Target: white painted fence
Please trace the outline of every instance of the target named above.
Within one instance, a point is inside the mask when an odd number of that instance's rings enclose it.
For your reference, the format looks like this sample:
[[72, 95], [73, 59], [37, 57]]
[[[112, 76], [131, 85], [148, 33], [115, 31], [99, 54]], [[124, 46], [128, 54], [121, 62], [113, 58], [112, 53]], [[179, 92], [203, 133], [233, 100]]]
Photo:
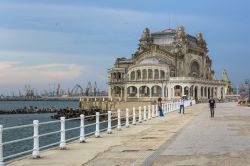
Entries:
[[[112, 118], [111, 110], [104, 114], [99, 114], [99, 112], [96, 112], [96, 115], [92, 115], [88, 116], [80, 115], [80, 117], [76, 118], [69, 119], [65, 119], [65, 117], [61, 117], [60, 120], [45, 122], [39, 123], [39, 120], [34, 120], [32, 124], [4, 128], [1, 124], [0, 126], [0, 166], [4, 166], [4, 161], [8, 159], [31, 153], [34, 159], [40, 157], [40, 150], [57, 145], [59, 145], [60, 149], [67, 149], [67, 142], [79, 139], [79, 142], [85, 142], [86, 137], [93, 135], [100, 138], [100, 132], [107, 131], [108, 135], [112, 133], [112, 129], [117, 127], [118, 130], [121, 130], [121, 126], [125, 124], [126, 127], [129, 127], [129, 119], [131, 118], [133, 119], [132, 123], [134, 126], [138, 120], [138, 123], [146, 122], [152, 118], [158, 117], [159, 113], [158, 112], [158, 105], [150, 105], [148, 106], [138, 107], [138, 111], [136, 108], [133, 108], [133, 112], [130, 116], [130, 110], [128, 109], [125, 110], [126, 115], [125, 118], [126, 122], [122, 124], [121, 121], [122, 119], [121, 112], [125, 112], [118, 109], [117, 114], [117, 118]], [[28, 127], [32, 127], [32, 125], [34, 129], [33, 136], [28, 137], [5, 142], [3, 142], [2, 137], [4, 131]], [[3, 157], [4, 145], [12, 144], [15, 143], [27, 140], [33, 140], [33, 149], [7, 156]], [[52, 143], [48, 145], [40, 147], [39, 144], [39, 138], [50, 135], [56, 134], [60, 132], [60, 141]], [[61, 122], [61, 130], [45, 133], [39, 135], [39, 126], [47, 124], [57, 123]], [[162, 106], [164, 115], [170, 112], [175, 111], [179, 109], [179, 102], [166, 102], [162, 104]], [[76, 127], [65, 129], [65, 123], [68, 121], [75, 120], [80, 119], [79, 127]], [[75, 130], [79, 128], [79, 136], [65, 140], [65, 136], [67, 131]], [[96, 131], [86, 134], [85, 133], [85, 128], [89, 126], [94, 126], [92, 125], [96, 125]], [[85, 118], [95, 117], [96, 123], [87, 124], [86, 126], [84, 122]], [[184, 107], [196, 104], [194, 100], [192, 101], [185, 101]], [[108, 119], [101, 122], [100, 123], [99, 119], [100, 115], [108, 115]], [[107, 128], [100, 130], [100, 124], [104, 123], [108, 123]], [[112, 122], [117, 121], [117, 125], [112, 126]], [[143, 120], [142, 117], [142, 107], [143, 109]]]

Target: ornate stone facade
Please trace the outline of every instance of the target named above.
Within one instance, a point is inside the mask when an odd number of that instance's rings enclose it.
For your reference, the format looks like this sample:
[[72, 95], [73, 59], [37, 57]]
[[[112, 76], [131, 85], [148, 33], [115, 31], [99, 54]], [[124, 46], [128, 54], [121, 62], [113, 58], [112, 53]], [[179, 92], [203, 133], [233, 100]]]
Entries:
[[201, 99], [206, 99], [212, 96], [215, 98], [224, 98], [225, 92], [225, 82], [223, 81], [215, 80], [215, 74], [212, 68], [212, 61], [208, 55], [208, 50], [206, 46], [206, 42], [203, 38], [202, 33], [198, 33], [196, 37], [190, 35], [186, 33], [183, 26], [173, 29], [168, 29], [151, 34], [149, 29], [145, 28], [139, 42], [139, 49], [133, 54], [131, 59], [123, 58], [117, 58], [114, 67], [108, 70], [109, 96], [112, 98], [117, 97], [124, 101], [131, 100], [152, 101], [159, 97], [169, 100], [179, 96], [183, 96], [185, 95], [190, 98]]

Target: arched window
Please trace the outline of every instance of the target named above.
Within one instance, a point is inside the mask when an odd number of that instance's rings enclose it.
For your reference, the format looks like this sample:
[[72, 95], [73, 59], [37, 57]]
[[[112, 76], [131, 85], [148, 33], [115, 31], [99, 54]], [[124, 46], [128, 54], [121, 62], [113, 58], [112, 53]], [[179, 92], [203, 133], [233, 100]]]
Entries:
[[145, 68], [142, 72], [142, 77], [143, 79], [147, 79], [147, 70]]
[[199, 77], [199, 73], [200, 67], [198, 62], [196, 61], [194, 61], [192, 62], [190, 67], [191, 71], [190, 75], [193, 77]]
[[160, 78], [163, 79], [165, 78], [165, 73], [162, 69], [160, 72]]
[[153, 73], [152, 69], [148, 69], [148, 79], [152, 79], [153, 77]]
[[130, 80], [135, 80], [135, 71], [132, 71], [130, 76]]
[[136, 74], [137, 72], [137, 80], [141, 79], [141, 71], [139, 70], [137, 70]]
[[159, 71], [160, 70], [156, 69], [153, 71], [155, 72], [154, 75], [154, 79], [159, 79]]

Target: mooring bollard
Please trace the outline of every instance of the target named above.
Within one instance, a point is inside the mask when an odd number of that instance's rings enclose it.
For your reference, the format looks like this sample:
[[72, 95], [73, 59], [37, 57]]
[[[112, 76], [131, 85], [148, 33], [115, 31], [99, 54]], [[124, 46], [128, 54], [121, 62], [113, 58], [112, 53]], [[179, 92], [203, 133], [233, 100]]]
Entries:
[[112, 133], [111, 120], [111, 115], [112, 117], [111, 112], [112, 111], [108, 111], [108, 126], [107, 133], [110, 134]]
[[81, 123], [80, 121], [80, 143], [84, 143], [85, 141], [85, 130], [84, 121], [85, 117], [82, 113], [80, 116]]
[[139, 108], [139, 123], [142, 123], [142, 118], [141, 105]]
[[60, 145], [59, 146], [61, 150], [62, 150], [66, 149], [66, 145], [65, 134], [65, 117], [62, 117], [60, 118], [61, 122], [61, 134]]
[[96, 113], [96, 128], [95, 135], [96, 137], [100, 137], [100, 133], [99, 126], [100, 122], [99, 124], [99, 114], [101, 113], [97, 112]]
[[146, 111], [146, 106], [144, 106], [144, 121], [147, 121], [146, 113], [147, 109]]
[[135, 107], [133, 107], [133, 120], [132, 124], [135, 125], [136, 125], [136, 116]]
[[126, 126], [128, 129], [129, 125], [129, 110], [130, 109], [126, 108]]
[[0, 125], [0, 166], [4, 166], [3, 157], [3, 144], [1, 143], [3, 143], [2, 139], [3, 131], [3, 127], [4, 126]]
[[121, 130], [121, 112], [119, 108], [117, 112], [118, 118], [117, 129], [120, 130]]
[[151, 118], [151, 106], [149, 104], [148, 109], [148, 120], [152, 119]]
[[34, 120], [33, 123], [34, 131], [33, 140], [34, 138], [33, 145], [33, 150], [32, 155], [34, 159], [41, 157], [39, 155], [39, 122], [38, 120]]
[[155, 111], [154, 107], [155, 109], [154, 105], [150, 106], [152, 107], [152, 118], [156, 117], [155, 116]]

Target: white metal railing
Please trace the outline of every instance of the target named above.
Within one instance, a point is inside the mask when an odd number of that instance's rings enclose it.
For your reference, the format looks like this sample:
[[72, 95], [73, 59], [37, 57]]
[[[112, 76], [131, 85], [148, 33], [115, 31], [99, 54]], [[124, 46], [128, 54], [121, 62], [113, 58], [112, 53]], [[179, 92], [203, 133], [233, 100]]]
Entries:
[[[54, 146], [59, 144], [60, 149], [66, 149], [67, 143], [74, 140], [79, 139], [79, 142], [85, 142], [86, 137], [93, 135], [96, 137], [100, 137], [100, 132], [107, 131], [108, 135], [112, 133], [112, 129], [116, 128], [121, 131], [122, 124], [129, 128], [130, 123], [129, 118], [133, 119], [131, 124], [136, 125], [137, 119], [139, 124], [143, 122], [143, 121], [147, 122], [152, 118], [158, 117], [159, 113], [158, 105], [147, 105], [149, 106], [138, 107], [138, 109], [133, 107], [131, 116], [130, 114], [130, 110], [126, 109], [122, 112], [119, 108], [117, 111], [117, 118], [112, 118], [112, 114], [110, 110], [108, 113], [101, 114], [97, 111], [95, 115], [83, 116], [85, 115], [80, 115], [80, 117], [69, 119], [65, 119], [65, 117], [61, 117], [60, 120], [39, 123], [39, 120], [34, 120], [32, 124], [25, 125], [5, 128], [0, 124], [0, 166], [4, 166], [4, 161], [8, 159], [20, 156], [32, 152], [33, 158], [40, 158], [40, 150]], [[33, 139], [33, 149], [32, 149], [7, 156], [3, 156], [4, 145], [10, 144]], [[4, 131], [23, 128], [27, 128], [28, 127], [33, 127], [34, 131], [32, 136], [24, 138], [3, 142], [2, 136]], [[56, 142], [43, 146], [39, 147], [39, 141], [41, 137], [49, 136], [55, 134], [60, 134], [60, 141]], [[179, 109], [179, 102], [163, 102], [162, 106], [162, 110], [164, 115], [168, 113]], [[54, 123], [60, 123], [60, 130], [39, 134], [39, 128], [43, 125], [51, 124]], [[73, 120], [80, 120], [79, 126], [65, 129], [65, 123]], [[72, 138], [66, 139], [66, 132], [73, 130], [80, 130], [80, 135]], [[85, 118], [95, 117], [96, 121], [95, 123], [85, 124]], [[96, 125], [95, 130], [96, 131], [85, 134], [85, 128]], [[184, 105], [185, 107], [195, 104], [195, 100], [191, 101], [185, 101]], [[107, 119], [100, 122], [100, 116], [104, 116], [102, 115], [107, 115]], [[104, 124], [102, 123], [107, 123], [107, 127], [100, 130], [100, 124]], [[113, 123], [117, 122], [118, 123], [112, 126], [112, 121]], [[125, 123], [122, 123], [122, 119], [125, 119]]]

